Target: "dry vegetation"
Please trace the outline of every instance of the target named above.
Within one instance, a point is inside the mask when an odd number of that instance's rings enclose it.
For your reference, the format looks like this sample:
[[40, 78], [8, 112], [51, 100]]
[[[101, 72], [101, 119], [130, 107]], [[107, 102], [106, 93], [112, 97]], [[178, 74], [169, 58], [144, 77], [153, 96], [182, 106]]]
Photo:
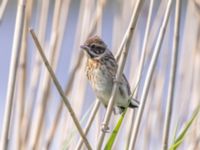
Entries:
[[[16, 18], [16, 23], [13, 36], [13, 43], [10, 67], [8, 78], [7, 91], [4, 110], [1, 133], [1, 140], [0, 149], [17, 149], [21, 150], [32, 149], [103, 149], [111, 133], [106, 133], [101, 130], [102, 124], [112, 130], [120, 117], [112, 114], [112, 108], [116, 90], [119, 82], [115, 83], [107, 110], [103, 108], [89, 87], [84, 71], [85, 58], [79, 47], [89, 36], [97, 34], [111, 43], [107, 42], [118, 61], [119, 66], [116, 77], [118, 81], [123, 71], [127, 76], [133, 92], [132, 96], [140, 101], [140, 107], [135, 111], [128, 109], [126, 113], [117, 137], [114, 143], [113, 149], [125, 149], [154, 150], [159, 149], [167, 150], [172, 143], [177, 127], [177, 134], [183, 129], [185, 122], [191, 118], [193, 112], [200, 104], [200, 0], [162, 0], [145, 0], [112, 0], [42, 0], [38, 1], [28, 0], [18, 0], [18, 6]], [[200, 117], [197, 116], [188, 131], [183, 142], [180, 146], [180, 150], [195, 150], [200, 149]], [[9, 6], [6, 7], [7, 0], [2, 0], [0, 11], [0, 22], [6, 21], [4, 14], [9, 10]], [[70, 24], [73, 20], [68, 16], [77, 11], [79, 15], [73, 15], [74, 25], [76, 30], [71, 36], [69, 30], [73, 30]], [[29, 27], [34, 28], [29, 31]]]

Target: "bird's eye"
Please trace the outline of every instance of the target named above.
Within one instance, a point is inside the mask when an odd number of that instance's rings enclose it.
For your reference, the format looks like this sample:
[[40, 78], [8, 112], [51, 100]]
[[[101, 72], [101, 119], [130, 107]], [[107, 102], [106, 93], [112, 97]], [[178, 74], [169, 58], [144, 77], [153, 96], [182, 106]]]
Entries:
[[97, 45], [93, 44], [91, 46], [92, 50], [94, 48], [96, 48], [96, 46]]

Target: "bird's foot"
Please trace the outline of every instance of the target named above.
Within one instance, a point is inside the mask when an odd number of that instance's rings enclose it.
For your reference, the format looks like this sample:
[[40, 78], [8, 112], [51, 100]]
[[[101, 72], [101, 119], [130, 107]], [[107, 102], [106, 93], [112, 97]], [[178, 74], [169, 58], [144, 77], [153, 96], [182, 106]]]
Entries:
[[113, 81], [114, 83], [123, 84], [123, 81], [118, 81], [114, 76]]
[[105, 133], [110, 133], [110, 128], [106, 125], [103, 123], [101, 126], [101, 131]]

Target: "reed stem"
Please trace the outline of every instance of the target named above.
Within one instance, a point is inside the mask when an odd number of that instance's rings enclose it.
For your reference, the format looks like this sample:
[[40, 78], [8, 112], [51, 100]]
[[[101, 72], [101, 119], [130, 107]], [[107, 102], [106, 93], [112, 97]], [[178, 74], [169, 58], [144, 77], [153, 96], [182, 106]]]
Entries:
[[93, 150], [92, 149], [86, 137], [85, 136], [85, 135], [77, 118], [72, 108], [70, 102], [69, 104], [69, 100], [65, 97], [64, 91], [63, 91], [61, 86], [55, 75], [55, 73], [54, 73], [52, 68], [51, 68], [49, 63], [44, 53], [43, 52], [42, 48], [33, 30], [34, 29], [30, 29], [30, 32], [34, 41], [36, 46], [37, 46], [38, 50], [39, 51], [42, 58], [46, 67], [48, 70], [55, 85], [60, 95], [61, 96], [63, 101], [68, 109], [69, 112], [81, 136], [82, 137], [85, 144], [89, 150]]
[[172, 0], [169, 0], [167, 6], [167, 8], [165, 14], [164, 19], [160, 28], [160, 31], [158, 36], [157, 41], [155, 46], [153, 55], [148, 69], [147, 74], [145, 81], [144, 86], [142, 93], [140, 106], [136, 116], [135, 122], [133, 128], [129, 150], [131, 150], [135, 148], [136, 140], [137, 140], [137, 136], [139, 131], [139, 127], [141, 122], [142, 117], [145, 106], [146, 100], [152, 78], [153, 73], [155, 68], [156, 63], [159, 55], [161, 44], [162, 43], [166, 28], [168, 20], [169, 19], [172, 2]]
[[10, 66], [7, 91], [6, 99], [6, 103], [3, 121], [2, 133], [1, 140], [0, 149], [5, 150], [7, 150], [7, 148], [9, 140], [9, 130], [11, 123], [11, 114], [13, 105], [14, 97], [15, 86], [16, 82], [18, 65], [20, 57], [20, 51], [22, 39], [23, 25], [24, 27], [25, 12], [26, 0], [19, 0], [18, 5], [18, 7], [16, 19], [15, 30], [13, 40], [12, 50]]
[[102, 125], [103, 125], [100, 134], [98, 142], [97, 149], [100, 150], [102, 146], [104, 139], [106, 131], [105, 133], [105, 131], [108, 127], [109, 120], [110, 120], [113, 108], [115, 97], [116, 99], [116, 94], [119, 84], [119, 82], [123, 73], [123, 71], [125, 64], [127, 56], [129, 49], [129, 48], [133, 33], [135, 29], [137, 18], [138, 20], [139, 13], [141, 9], [142, 3], [145, 1], [141, 0], [138, 0], [136, 3], [135, 7], [132, 14], [131, 20], [121, 45], [118, 51], [119, 52], [121, 51], [119, 60], [119, 64], [116, 75], [115, 79], [116, 81], [113, 86], [111, 97], [110, 97], [107, 109]]
[[175, 88], [176, 74], [177, 66], [178, 56], [178, 52], [179, 46], [178, 48], [179, 43], [180, 25], [180, 20], [181, 4], [181, 0], [176, 0], [175, 16], [174, 31], [173, 40], [172, 57], [171, 63], [170, 76], [168, 88], [167, 103], [165, 118], [163, 134], [162, 147], [163, 150], [167, 150], [168, 148], [169, 133], [170, 129], [171, 119], [173, 107], [174, 92]]

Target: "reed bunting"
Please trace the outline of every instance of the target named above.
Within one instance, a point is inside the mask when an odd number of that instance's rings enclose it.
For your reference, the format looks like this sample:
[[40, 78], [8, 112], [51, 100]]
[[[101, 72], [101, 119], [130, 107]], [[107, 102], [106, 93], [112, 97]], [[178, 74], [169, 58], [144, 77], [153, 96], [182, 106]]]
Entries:
[[[114, 84], [118, 66], [116, 61], [111, 51], [108, 49], [106, 44], [97, 36], [93, 36], [86, 40], [86, 42], [81, 47], [84, 51], [86, 53], [87, 57], [86, 71], [87, 77], [97, 98], [102, 102], [105, 107], [107, 107], [109, 100], [111, 96], [112, 90]], [[131, 99], [130, 98], [131, 93], [129, 84], [124, 74], [123, 74], [121, 78], [121, 79], [114, 104], [114, 114], [118, 114], [122, 113], [125, 109], [126, 107], [135, 108], [139, 106], [139, 104], [137, 100]]]

